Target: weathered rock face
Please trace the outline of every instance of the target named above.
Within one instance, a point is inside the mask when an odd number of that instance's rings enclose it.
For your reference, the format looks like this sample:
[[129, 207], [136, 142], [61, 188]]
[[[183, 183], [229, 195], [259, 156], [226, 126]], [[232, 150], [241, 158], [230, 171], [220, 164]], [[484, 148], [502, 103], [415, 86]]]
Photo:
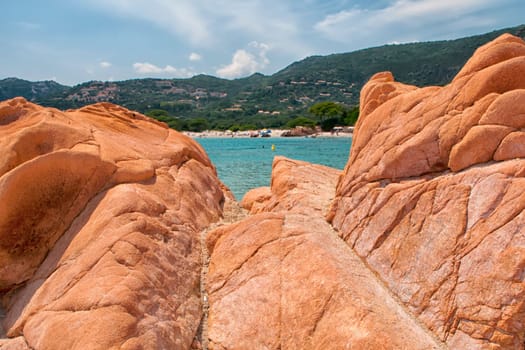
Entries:
[[241, 205], [252, 214], [273, 211], [304, 212], [305, 210], [318, 212], [319, 214], [324, 215], [326, 210], [334, 198], [335, 194], [335, 187], [342, 171], [324, 166], [286, 158], [281, 156], [276, 156], [273, 162], [271, 188], [263, 187], [254, 189], [248, 192], [241, 201]]
[[[211, 253], [207, 283], [209, 311], [206, 333], [212, 349], [523, 349], [525, 343], [525, 131], [525, 42], [506, 34], [478, 50], [449, 86], [421, 89], [395, 82], [391, 73], [378, 73], [362, 90], [360, 115], [349, 161], [344, 172], [278, 157], [274, 161], [271, 187], [252, 190], [241, 203], [253, 216], [209, 232], [203, 250]], [[0, 159], [0, 317], [3, 321], [1, 349], [92, 349], [189, 348], [201, 316], [199, 296], [200, 250], [198, 232], [220, 217], [226, 194], [204, 152], [196, 143], [140, 115], [106, 103], [64, 113], [15, 99], [0, 104], [0, 149], [8, 150]], [[243, 212], [231, 209], [231, 215], [240, 218]]]
[[335, 187], [340, 171], [280, 157], [274, 160], [271, 189], [266, 188], [248, 193], [243, 201], [256, 214], [238, 223], [216, 229], [208, 235], [207, 243], [211, 256], [207, 285], [210, 305], [208, 331], [211, 349], [439, 349], [441, 345], [391, 296], [389, 292], [351, 249], [338, 237], [323, 217], [335, 193]]
[[347, 348], [366, 349], [440, 349], [440, 344], [411, 318], [360, 260], [335, 234], [323, 218], [305, 214], [280, 212], [257, 214], [242, 222], [222, 229], [213, 250], [208, 278], [208, 286], [210, 306], [209, 326], [210, 349], [343, 349]]
[[453, 81], [448, 86], [418, 89], [394, 82], [391, 75], [385, 73], [377, 75], [362, 89], [361, 104], [362, 110], [353, 141], [350, 159], [337, 189], [337, 197], [329, 215], [330, 220], [341, 236], [366, 262], [419, 320], [442, 341], [454, 349], [523, 349], [525, 342], [525, 230], [525, 194], [525, 132], [525, 42], [506, 34], [478, 50]]
[[99, 104], [72, 111], [63, 112], [34, 105], [21, 98], [0, 103], [0, 282], [4, 310], [3, 329], [9, 338], [0, 339], [0, 348], [65, 349], [88, 349], [189, 348], [201, 318], [199, 283], [201, 266], [199, 232], [221, 216], [224, 194], [213, 167], [201, 147], [190, 139], [144, 116], [110, 104]]

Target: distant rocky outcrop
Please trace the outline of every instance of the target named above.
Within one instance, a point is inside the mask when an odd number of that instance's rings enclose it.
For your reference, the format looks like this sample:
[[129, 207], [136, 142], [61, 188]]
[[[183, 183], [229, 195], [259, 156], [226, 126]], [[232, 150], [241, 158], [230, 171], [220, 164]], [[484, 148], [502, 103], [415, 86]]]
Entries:
[[350, 159], [337, 189], [337, 194], [329, 218], [339, 234], [385, 283], [392, 292], [427, 328], [452, 349], [523, 349], [525, 342], [525, 215], [525, 179], [525, 41], [510, 35], [503, 35], [487, 45], [480, 47], [452, 82], [443, 88], [431, 87], [418, 89], [395, 82], [390, 74], [382, 73], [373, 77], [363, 89], [361, 97], [361, 113], [353, 141]]
[[0, 349], [174, 349], [190, 348], [202, 315], [199, 289], [201, 265], [200, 231], [221, 216], [225, 195], [214, 168], [202, 148], [194, 141], [142, 115], [108, 103], [103, 103], [65, 112], [38, 106], [19, 98], [0, 103], [0, 282], [0, 296], [2, 301]]
[[320, 131], [315, 128], [299, 126], [289, 130], [285, 130], [281, 135], [281, 137], [303, 137], [317, 134]]

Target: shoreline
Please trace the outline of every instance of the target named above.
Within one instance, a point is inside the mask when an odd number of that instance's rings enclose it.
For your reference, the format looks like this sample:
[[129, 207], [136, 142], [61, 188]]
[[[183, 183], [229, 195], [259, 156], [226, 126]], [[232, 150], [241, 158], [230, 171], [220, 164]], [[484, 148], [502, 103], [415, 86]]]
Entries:
[[[255, 130], [251, 131], [237, 131], [239, 132], [223, 131], [209, 130], [201, 132], [180, 131], [181, 133], [192, 138], [275, 138], [279, 137], [300, 138], [347, 138], [353, 138], [353, 132], [345, 132], [341, 131], [335, 132], [317, 132], [313, 134], [309, 135], [287, 136], [282, 136], [282, 134], [290, 130], [280, 129], [267, 129], [272, 131], [268, 136], [262, 137], [259, 135], [259, 131]], [[258, 136], [251, 136], [256, 134]]]

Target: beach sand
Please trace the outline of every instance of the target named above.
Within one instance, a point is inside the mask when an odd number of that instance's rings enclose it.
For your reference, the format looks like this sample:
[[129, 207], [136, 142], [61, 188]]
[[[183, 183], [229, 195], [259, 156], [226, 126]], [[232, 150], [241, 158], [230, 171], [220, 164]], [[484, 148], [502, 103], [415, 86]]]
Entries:
[[[255, 130], [251, 131], [237, 131], [239, 132], [224, 131], [208, 130], [201, 132], [196, 132], [182, 131], [182, 133], [193, 138], [223, 138], [221, 137], [228, 138], [236, 137], [239, 138], [250, 138], [254, 134], [259, 134], [259, 131]], [[354, 133], [350, 132], [346, 132], [341, 131], [337, 132], [318, 132], [314, 134], [307, 136], [292, 136], [295, 137], [352, 137]], [[268, 129], [272, 131], [271, 132], [269, 137], [281, 137], [284, 132], [289, 130], [279, 129]]]

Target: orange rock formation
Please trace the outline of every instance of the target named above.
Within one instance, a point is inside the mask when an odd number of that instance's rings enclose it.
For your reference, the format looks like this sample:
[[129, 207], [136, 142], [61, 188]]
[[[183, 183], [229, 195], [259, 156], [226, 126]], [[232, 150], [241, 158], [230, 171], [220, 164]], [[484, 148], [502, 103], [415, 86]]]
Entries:
[[0, 103], [0, 229], [0, 291], [5, 312], [2, 326], [10, 339], [0, 340], [0, 349], [88, 349], [189, 348], [201, 319], [199, 283], [201, 266], [199, 231], [221, 216], [224, 194], [213, 167], [201, 147], [190, 139], [146, 117], [111, 104], [99, 104], [68, 112], [38, 106], [19, 98]]
[[397, 83], [387, 74], [375, 75], [363, 89], [361, 100], [362, 110], [353, 141], [350, 159], [337, 189], [337, 196], [329, 217], [342, 238], [380, 277], [394, 294], [427, 328], [452, 349], [523, 349], [525, 342], [525, 215], [524, 176], [525, 168], [525, 42], [506, 34], [478, 49], [450, 85], [418, 89]]
[[507, 34], [479, 49], [452, 82], [444, 87], [418, 88], [395, 82], [391, 73], [378, 73], [362, 88], [361, 111], [348, 164], [338, 182], [335, 197], [326, 217], [337, 233], [324, 222], [323, 211], [331, 200], [336, 175], [302, 163], [278, 158], [274, 164], [271, 188], [258, 189], [247, 194], [242, 204], [255, 215], [234, 225], [217, 229], [208, 236], [208, 249], [212, 252], [208, 281], [210, 303], [209, 326], [210, 348], [325, 349], [523, 349], [525, 342], [525, 220], [524, 211], [525, 137], [522, 130], [525, 125], [525, 42]]
[[335, 187], [340, 171], [284, 158], [276, 158], [273, 163], [271, 197], [257, 202], [257, 213], [240, 222], [217, 229], [209, 234], [207, 242], [211, 257], [207, 284], [210, 304], [208, 329], [211, 349], [439, 349], [440, 345], [395, 299], [385, 287], [350, 248], [338, 237], [324, 218], [324, 214], [335, 194]]
[[203, 231], [220, 218], [227, 190], [223, 188], [203, 150], [193, 141], [142, 116], [106, 103], [62, 113], [17, 99], [0, 103], [0, 149], [6, 150], [0, 160], [0, 290], [4, 308], [2, 349], [88, 349], [190, 348], [201, 317], [199, 281], [201, 266], [198, 232], [208, 233], [203, 251], [211, 253], [206, 285], [209, 313], [202, 332], [210, 349], [521, 349], [525, 343], [525, 72], [525, 41], [505, 34], [480, 48], [448, 86], [420, 88], [398, 83], [388, 71], [374, 75], [362, 90], [360, 115], [348, 164], [343, 172], [278, 156], [274, 161], [271, 186], [250, 191], [241, 203], [252, 215], [234, 223]]

